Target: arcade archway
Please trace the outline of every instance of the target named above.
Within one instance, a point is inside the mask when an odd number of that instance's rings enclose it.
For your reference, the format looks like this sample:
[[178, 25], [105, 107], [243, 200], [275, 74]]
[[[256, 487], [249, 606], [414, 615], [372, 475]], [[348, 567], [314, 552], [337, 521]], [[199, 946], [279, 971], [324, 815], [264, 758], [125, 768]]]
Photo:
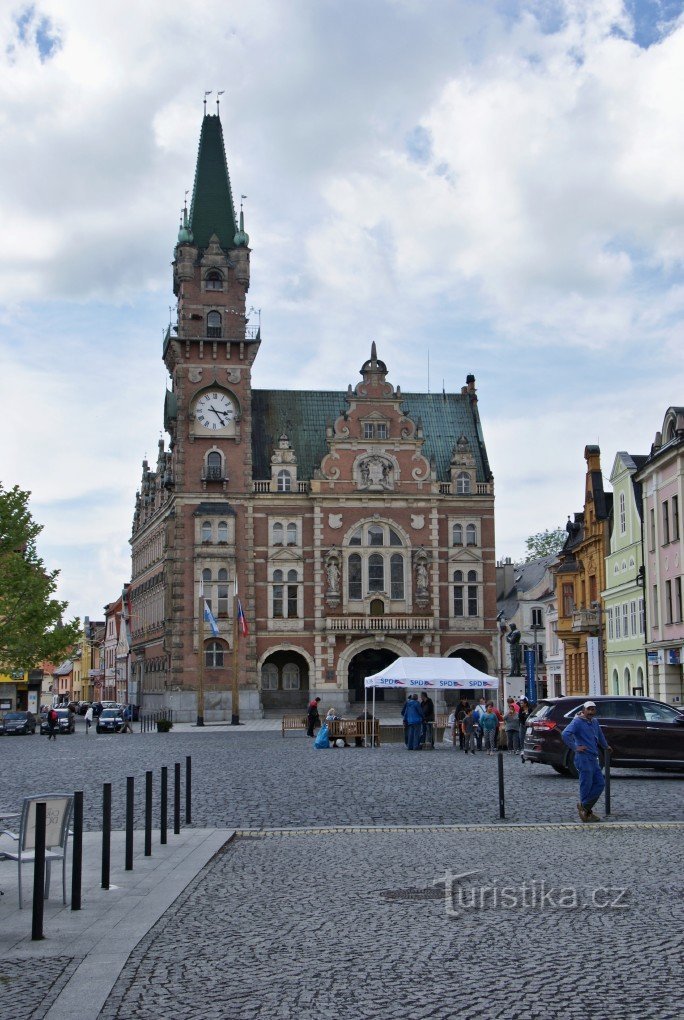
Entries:
[[[365, 689], [364, 684], [365, 678], [384, 669], [398, 658], [397, 653], [385, 648], [372, 647], [364, 649], [356, 654], [350, 662], [348, 669], [348, 680], [350, 704], [363, 702]], [[403, 701], [405, 697], [404, 691], [376, 689], [376, 701]]]
[[[483, 673], [490, 674], [489, 664], [485, 656], [481, 651], [471, 648], [463, 648], [449, 652], [448, 658], [460, 658]], [[448, 690], [444, 692], [446, 706], [456, 706], [464, 695], [471, 703], [482, 695], [482, 690], [462, 689], [458, 690]], [[489, 692], [488, 696], [493, 695], [495, 700], [496, 692]]]

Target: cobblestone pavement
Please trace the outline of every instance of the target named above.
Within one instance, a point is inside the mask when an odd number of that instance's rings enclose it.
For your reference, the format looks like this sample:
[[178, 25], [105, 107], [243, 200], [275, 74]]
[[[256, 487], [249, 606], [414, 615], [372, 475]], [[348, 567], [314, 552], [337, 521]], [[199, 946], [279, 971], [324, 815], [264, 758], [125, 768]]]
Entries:
[[[408, 753], [402, 745], [390, 744], [377, 749], [354, 748], [317, 751], [303, 734], [291, 733], [284, 738], [271, 732], [218, 733], [200, 732], [162, 734], [58, 736], [57, 742], [38, 737], [0, 737], [0, 809], [17, 810], [21, 797], [41, 792], [84, 790], [86, 828], [101, 828], [102, 783], [113, 783], [113, 827], [124, 827], [125, 776], [136, 776], [136, 827], [143, 827], [142, 801], [145, 769], [154, 770], [156, 798], [161, 765], [170, 765], [169, 792], [173, 785], [173, 764], [191, 754], [193, 770], [193, 823], [198, 826], [239, 828], [326, 825], [426, 825], [498, 821], [497, 759], [479, 755], [474, 757], [440, 746], [434, 752]], [[505, 755], [507, 820], [526, 822], [576, 820], [577, 784], [540, 765], [522, 764], [518, 757]], [[623, 771], [614, 773], [612, 788], [613, 817], [618, 820], [684, 820], [684, 774]]]
[[75, 969], [80, 960], [70, 957], [40, 958], [38, 969], [34, 969], [25, 959], [5, 959], [0, 962], [0, 1017], [15, 1020], [41, 1020], [46, 1015], [51, 1003]]
[[[684, 913], [684, 880], [676, 865], [682, 830], [576, 826], [562, 828], [473, 829], [456, 832], [356, 832], [233, 840], [207, 867], [135, 949], [100, 1016], [102, 1020], [157, 1020], [162, 1016], [215, 1020], [364, 1018], [378, 1020], [457, 1016], [488, 1019], [540, 1016], [547, 1020], [609, 1016], [625, 1020], [675, 1020], [683, 960], [680, 934]], [[444, 881], [446, 872], [470, 875], [451, 884], [448, 898]]]

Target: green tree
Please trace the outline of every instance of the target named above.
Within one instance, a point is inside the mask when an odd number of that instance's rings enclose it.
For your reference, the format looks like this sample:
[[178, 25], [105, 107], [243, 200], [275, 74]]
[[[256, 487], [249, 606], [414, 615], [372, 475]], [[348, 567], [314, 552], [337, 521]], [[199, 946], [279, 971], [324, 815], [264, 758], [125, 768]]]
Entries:
[[567, 533], [565, 528], [559, 528], [552, 530], [548, 529], [532, 535], [527, 538], [525, 543], [526, 549], [526, 556], [524, 562], [528, 562], [543, 557], [556, 554], [561, 550], [567, 538]]
[[56, 591], [58, 571], [48, 572], [36, 551], [36, 540], [42, 529], [33, 519], [28, 506], [30, 493], [15, 486], [7, 491], [0, 482], [0, 672], [31, 669], [43, 661], [57, 662], [67, 654], [79, 637], [80, 625], [77, 619], [65, 625], [61, 621], [68, 604], [52, 597]]

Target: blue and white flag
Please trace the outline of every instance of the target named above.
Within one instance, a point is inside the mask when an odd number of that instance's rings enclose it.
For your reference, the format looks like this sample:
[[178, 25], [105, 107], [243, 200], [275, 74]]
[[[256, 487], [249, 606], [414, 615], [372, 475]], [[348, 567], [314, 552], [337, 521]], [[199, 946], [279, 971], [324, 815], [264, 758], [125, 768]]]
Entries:
[[219, 637], [219, 630], [217, 622], [206, 600], [204, 600], [204, 620], [209, 626], [214, 637]]

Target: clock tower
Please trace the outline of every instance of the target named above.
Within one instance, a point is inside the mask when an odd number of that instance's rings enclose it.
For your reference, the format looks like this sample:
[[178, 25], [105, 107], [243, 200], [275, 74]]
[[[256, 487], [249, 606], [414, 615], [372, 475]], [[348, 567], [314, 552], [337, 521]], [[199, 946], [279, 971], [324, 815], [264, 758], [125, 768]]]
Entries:
[[[197, 692], [198, 655], [202, 629], [198, 607], [202, 592], [218, 625], [217, 642], [205, 644], [207, 660], [212, 666], [212, 691], [207, 693], [207, 714], [225, 714], [233, 668], [233, 595], [236, 583], [245, 609], [249, 607], [251, 590], [246, 535], [250, 531], [248, 507], [252, 489], [251, 416], [251, 369], [260, 344], [259, 330], [248, 325], [245, 309], [250, 276], [250, 254], [242, 209], [237, 222], [219, 115], [205, 115], [202, 124], [191, 205], [183, 209], [173, 263], [173, 287], [177, 302], [177, 324], [168, 328], [162, 354], [171, 380], [164, 407], [164, 425], [171, 438], [162, 469], [148, 474], [163, 489], [138, 502], [133, 534], [133, 634], [139, 638], [136, 648], [138, 701], [153, 704], [155, 691], [180, 714], [192, 714]], [[151, 543], [158, 553], [151, 558], [141, 551]], [[161, 663], [161, 669], [149, 670], [147, 660]], [[247, 640], [238, 651], [245, 665]], [[149, 602], [156, 604], [150, 621]]]

